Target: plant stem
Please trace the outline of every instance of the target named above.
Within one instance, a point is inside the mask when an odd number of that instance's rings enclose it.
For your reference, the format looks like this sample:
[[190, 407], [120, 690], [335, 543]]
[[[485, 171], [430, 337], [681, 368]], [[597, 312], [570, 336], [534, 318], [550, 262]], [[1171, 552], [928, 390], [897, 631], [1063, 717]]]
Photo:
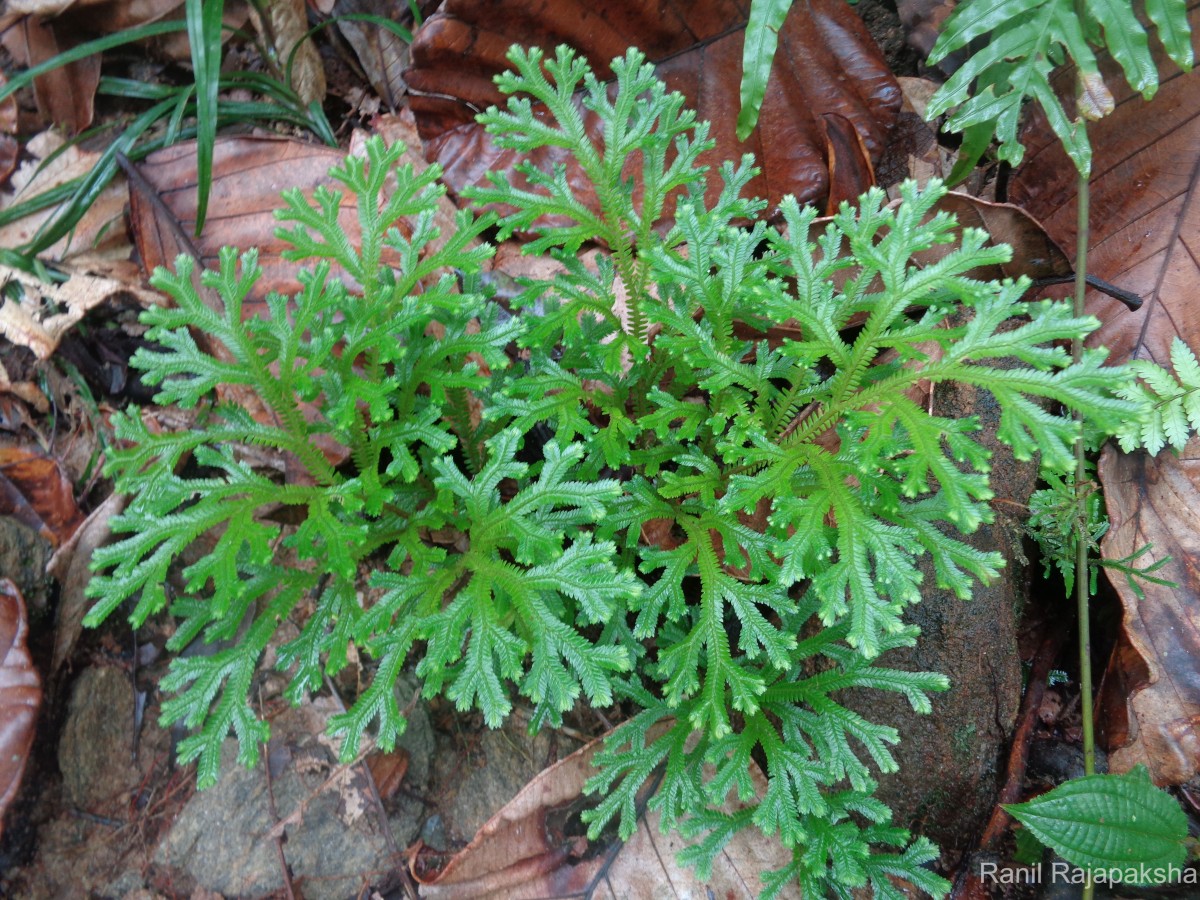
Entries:
[[[1087, 505], [1085, 448], [1082, 431], [1083, 417], [1079, 411], [1074, 415], [1081, 428], [1075, 440], [1076, 555], [1075, 588], [1077, 610], [1079, 645], [1081, 710], [1085, 776], [1095, 774], [1095, 740], [1093, 718], [1093, 685], [1092, 681], [1089, 592]], [[1090, 238], [1089, 221], [1089, 173], [1080, 172], [1077, 183], [1077, 233], [1075, 263], [1074, 315], [1083, 317], [1086, 288], [1087, 249]], [[1072, 340], [1072, 357], [1076, 365], [1082, 360], [1084, 338], [1077, 336]], [[1093, 900], [1094, 884], [1090, 876], [1084, 885], [1083, 900]]]

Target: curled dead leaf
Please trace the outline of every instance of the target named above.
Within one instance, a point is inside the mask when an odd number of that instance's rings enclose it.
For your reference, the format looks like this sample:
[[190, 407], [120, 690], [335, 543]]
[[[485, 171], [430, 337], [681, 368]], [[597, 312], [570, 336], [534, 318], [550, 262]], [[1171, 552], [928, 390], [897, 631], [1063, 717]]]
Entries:
[[[469, 845], [453, 857], [443, 870], [431, 876], [415, 872], [423, 898], [514, 900], [551, 897], [587, 896], [603, 882], [620, 897], [658, 897], [663, 885], [672, 885], [676, 896], [717, 896], [734, 900], [755, 897], [762, 891], [762, 874], [787, 864], [791, 854], [776, 841], [747, 828], [736, 833], [715, 861], [711, 879], [702, 884], [693, 870], [679, 866], [675, 855], [686, 845], [677, 833], [663, 835], [657, 813], [644, 814], [632, 839], [623, 845], [614, 838], [589, 843], [578, 815], [595, 801], [583, 795], [583, 785], [595, 771], [591, 762], [607, 736], [598, 738], [539, 774], [479, 830]], [[766, 781], [756, 764], [750, 764], [751, 781], [760, 797], [766, 790]], [[788, 900], [799, 900], [799, 891], [790, 885], [777, 895]], [[736, 813], [743, 805], [731, 798], [723, 811]], [[641, 802], [648, 801], [655, 784], [647, 784]]]

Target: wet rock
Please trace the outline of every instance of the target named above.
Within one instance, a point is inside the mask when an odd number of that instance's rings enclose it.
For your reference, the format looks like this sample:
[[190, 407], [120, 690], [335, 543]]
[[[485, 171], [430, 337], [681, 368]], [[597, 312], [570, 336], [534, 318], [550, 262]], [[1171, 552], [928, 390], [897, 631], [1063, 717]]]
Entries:
[[856, 690], [851, 706], [871, 721], [898, 727], [902, 742], [891, 750], [900, 767], [897, 773], [881, 777], [877, 796], [893, 809], [895, 822], [930, 838], [945, 849], [974, 847], [995, 802], [1004, 767], [1003, 755], [1015, 720], [1021, 693], [1021, 672], [1015, 629], [1033, 577], [1023, 551], [1023, 521], [1013, 512], [1024, 509], [1037, 481], [1036, 464], [1015, 462], [1010, 451], [995, 438], [1000, 412], [991, 394], [968, 386], [938, 384], [934, 397], [937, 414], [953, 418], [979, 416], [982, 427], [976, 438], [993, 453], [991, 483], [998, 499], [992, 505], [996, 521], [961, 539], [978, 550], [1000, 552], [1005, 564], [991, 585], [976, 584], [970, 601], [959, 600], [952, 592], [935, 588], [936, 576], [928, 555], [920, 563], [926, 586], [921, 600], [905, 617], [922, 629], [916, 646], [883, 655], [877, 665], [905, 670], [941, 672], [951, 679], [950, 691], [932, 696], [933, 713], [917, 715], [901, 695]]

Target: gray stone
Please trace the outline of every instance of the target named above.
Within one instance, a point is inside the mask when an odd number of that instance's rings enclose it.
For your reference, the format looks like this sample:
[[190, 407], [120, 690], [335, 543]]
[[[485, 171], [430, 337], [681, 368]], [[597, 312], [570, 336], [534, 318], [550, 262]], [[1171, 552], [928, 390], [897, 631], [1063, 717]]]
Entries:
[[[292, 874], [307, 900], [339, 900], [356, 895], [362, 887], [379, 882], [393, 865], [369, 788], [359, 766], [352, 769], [343, 780], [321, 789], [338, 766], [327, 741], [320, 736], [324, 726], [323, 715], [309, 706], [286, 710], [272, 720], [272, 747], [283, 741], [288, 752], [271, 754], [280, 769], [271, 782], [278, 818], [283, 820], [303, 805], [302, 821], [287, 828], [283, 852]], [[266, 776], [261, 765], [250, 771], [236, 763], [236, 742], [231, 738], [224, 744], [220, 777], [216, 785], [194, 795], [156, 851], [155, 864], [184, 871], [199, 886], [227, 896], [261, 896], [281, 889], [283, 878], [275, 843], [267, 836], [274, 824], [269, 811]], [[409, 726], [401, 743], [412, 755], [410, 771], [415, 779], [428, 770], [430, 750], [421, 748], [432, 741], [425, 705], [418, 703], [410, 713]], [[417, 813], [402, 808], [388, 820], [400, 842], [418, 830]]]
[[[551, 739], [549, 729], [544, 729], [535, 736], [529, 735], [520, 716], [509, 716], [499, 730], [484, 729], [480, 732], [477, 747], [466, 756], [465, 771], [459, 772], [457, 777], [439, 779], [452, 794], [445, 796], [440, 790], [437, 800], [447, 828], [453, 836], [468, 842], [484, 824], [551, 762]], [[439, 754], [439, 760], [457, 759], [458, 754]]]
[[134, 690], [127, 673], [117, 667], [97, 665], [83, 671], [73, 685], [67, 716], [58, 749], [59, 766], [62, 773], [65, 798], [69, 804], [81, 810], [103, 815], [123, 811], [125, 798], [140, 783], [141, 773], [133, 761], [134, 735]]

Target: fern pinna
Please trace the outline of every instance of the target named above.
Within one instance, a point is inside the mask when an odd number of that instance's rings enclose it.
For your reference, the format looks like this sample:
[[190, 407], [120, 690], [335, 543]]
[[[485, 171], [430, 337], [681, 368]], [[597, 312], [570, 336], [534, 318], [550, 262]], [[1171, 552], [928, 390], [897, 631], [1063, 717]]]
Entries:
[[[214, 781], [221, 743], [232, 729], [249, 763], [266, 731], [246, 703], [252, 673], [279, 623], [307, 596], [315, 606], [301, 632], [276, 653], [297, 702], [359, 647], [376, 661], [374, 679], [333, 727], [351, 759], [369, 728], [388, 747], [404, 727], [392, 683], [410, 661], [426, 687], [498, 725], [515, 690], [535, 706], [534, 725], [554, 724], [576, 703], [626, 703], [633, 716], [610, 737], [589, 787], [600, 799], [587, 815], [593, 836], [614, 818], [626, 837], [635, 828], [637, 789], [661, 768], [664, 780], [650, 804], [696, 841], [684, 855], [703, 872], [735, 831], [754, 826], [792, 849], [792, 863], [767, 878], [768, 895], [794, 880], [815, 895], [872, 885], [878, 897], [899, 897], [892, 875], [939, 895], [947, 884], [925, 868], [936, 849], [890, 824], [890, 811], [872, 796], [876, 775], [894, 770], [895, 730], [842, 705], [847, 687], [900, 692], [921, 712], [945, 678], [879, 666], [880, 655], [917, 639], [903, 612], [921, 596], [917, 556], [931, 554], [939, 585], [969, 597], [973, 580], [994, 578], [1002, 561], [952, 537], [990, 520], [987, 452], [973, 438], [976, 422], [935, 417], [911, 396], [918, 383], [963, 382], [993, 393], [1004, 411], [999, 434], [1022, 459], [1039, 451], [1048, 467], [1066, 470], [1077, 425], [1063, 407], [1111, 428], [1131, 404], [1113, 397], [1100, 350], [1074, 364], [1056, 343], [1096, 326], [1059, 303], [1023, 303], [1024, 282], [980, 282], [969, 273], [1010, 255], [935, 208], [944, 188], [905, 186], [898, 206], [873, 190], [817, 230], [814, 211], [785, 200], [779, 228], [751, 222], [764, 203], [741, 197], [753, 160], [722, 166], [719, 199], [705, 203], [707, 131], [634, 50], [614, 62], [615, 91], [565, 47], [553, 58], [515, 48], [500, 87], [515, 98], [482, 117], [498, 145], [524, 150], [553, 145], [572, 154], [600, 201], [598, 212], [581, 203], [561, 170], [524, 166], [519, 186], [496, 176], [471, 199], [508, 210], [502, 218], [460, 216], [450, 240], [433, 250], [436, 170], [396, 169], [398, 188], [386, 195], [398, 153], [377, 142], [335, 174], [357, 198], [364, 246], [350, 247], [337, 225], [338, 198], [284, 196], [295, 258], [315, 262], [294, 299], [272, 298], [270, 320], [241, 323], [240, 304], [257, 272], [252, 252], [203, 277], [224, 299], [223, 314], [210, 313], [193, 291], [187, 264], [154, 280], [178, 305], [146, 313], [158, 348], [135, 357], [164, 402], [209, 405], [194, 431], [154, 435], [133, 410], [117, 419], [123, 446], [108, 464], [119, 489], [135, 495], [115, 529], [129, 535], [96, 555], [94, 623], [136, 595], [135, 624], [163, 606], [170, 563], [204, 532], [215, 534], [212, 553], [182, 570], [175, 650], [195, 639], [235, 639], [227, 649], [174, 662], [164, 716], [199, 728], [180, 753], [200, 760], [200, 783]], [[468, 286], [489, 252], [476, 238], [494, 221], [501, 237], [528, 231], [527, 252], [553, 255], [560, 274], [524, 284], [513, 318]], [[307, 478], [283, 485], [256, 472], [237, 452], [251, 442], [293, 455]], [[266, 426], [237, 405], [208, 399], [220, 383], [251, 387], [274, 414]], [[223, 364], [199, 351], [186, 329], [197, 326], [225, 344], [239, 365]], [[302, 525], [286, 529], [259, 514], [278, 503], [299, 508]], [[342, 266], [363, 289], [356, 297], [328, 274], [327, 258]], [[753, 759], [766, 766], [767, 792], [756, 797], [748, 774]], [[922, 269], [913, 254], [950, 242], [958, 246]], [[334, 468], [312, 441], [344, 447], [349, 462]], [[578, 101], [603, 121], [603, 141], [589, 138]], [[585, 264], [579, 248], [599, 239], [612, 253]], [[355, 585], [366, 570], [376, 598], [363, 609]], [[403, 213], [417, 222], [409, 239], [390, 226]], [[746, 805], [736, 814], [721, 811], [731, 791]], [[315, 422], [300, 414], [306, 401], [322, 410]], [[387, 245], [400, 263], [382, 265]]]

